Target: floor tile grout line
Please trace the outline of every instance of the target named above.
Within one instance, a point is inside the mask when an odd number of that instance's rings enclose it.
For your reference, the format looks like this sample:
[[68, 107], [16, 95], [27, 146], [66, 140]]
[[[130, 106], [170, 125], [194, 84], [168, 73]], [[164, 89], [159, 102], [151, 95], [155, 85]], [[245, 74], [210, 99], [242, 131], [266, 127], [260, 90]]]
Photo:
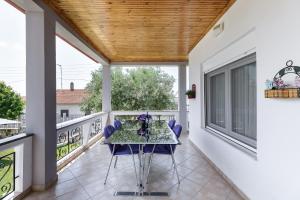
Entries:
[[71, 172], [72, 174], [75, 178], [76, 180], [84, 191], [85, 191], [89, 198], [88, 199], [93, 197], [88, 193], [84, 187], [77, 178], [78, 177], [75, 177], [73, 173], [74, 172]]
[[[62, 196], [73, 192], [77, 189], [79, 188], [74, 188], [76, 189], [72, 189], [72, 190], [62, 194], [61, 195], [57, 195], [57, 197], [55, 194], [55, 198], [58, 198]], [[78, 182], [77, 179], [76, 181]], [[69, 181], [71, 181], [70, 179]], [[66, 180], [66, 182], [67, 182], [67, 181]], [[80, 186], [81, 188], [81, 185]], [[49, 196], [49, 198], [50, 198], [50, 197]]]
[[[207, 184], [214, 184], [220, 182], [220, 187], [222, 187], [223, 181], [219, 180], [220, 175], [209, 165], [206, 165], [206, 163], [196, 150], [196, 152], [194, 152], [193, 148], [182, 146], [182, 148], [177, 150], [178, 157], [175, 156], [176, 163], [182, 173], [179, 172], [181, 185], [178, 185], [174, 170], [171, 166], [171, 162], [169, 158], [167, 159], [162, 158], [156, 159], [156, 164], [154, 161], [153, 164], [154, 170], [152, 175], [153, 177], [153, 183], [148, 184], [151, 191], [158, 190], [161, 186], [170, 193], [169, 199], [180, 199], [184, 197], [188, 191], [193, 191], [188, 188], [196, 188], [195, 195], [199, 195], [201, 191], [206, 191], [207, 186], [208, 191], [214, 193], [214, 190], [211, 191], [211, 186]], [[106, 152], [102, 148], [100, 149], [96, 147], [97, 154], [90, 151], [79, 160], [75, 162], [82, 162], [75, 165], [77, 166], [71, 169], [69, 165], [66, 169], [68, 174], [64, 177], [63, 181], [57, 184], [67, 184], [65, 182], [75, 180], [74, 184], [78, 184], [78, 188], [82, 189], [87, 195], [85, 200], [91, 200], [99, 195], [102, 200], [103, 198], [101, 194], [105, 195], [104, 199], [110, 198], [109, 192], [107, 197], [104, 193], [108, 191], [112, 191], [117, 189], [113, 183], [106, 183], [109, 185], [109, 189], [105, 189], [100, 188], [100, 190], [95, 189], [96, 194], [90, 195], [94, 192], [93, 187], [97, 187], [98, 184], [92, 184], [97, 180], [92, 178], [89, 180], [85, 181], [85, 173], [81, 174], [80, 165], [84, 164], [91, 165], [98, 165], [90, 169], [96, 170], [97, 168], [101, 169], [104, 167], [104, 163], [108, 158], [105, 156], [101, 161], [99, 166], [94, 158], [96, 156], [102, 155], [101, 151]], [[123, 179], [123, 174], [125, 179], [124, 183], [124, 187], [127, 188], [126, 181], [131, 173], [130, 169], [133, 168], [128, 164], [127, 159], [122, 162], [118, 162], [118, 164], [125, 165], [126, 169], [122, 167], [120, 173], [111, 173], [111, 181], [117, 183], [119, 179]], [[227, 200], [230, 200], [231, 196], [234, 197], [234, 190], [230, 185], [226, 184], [225, 186], [226, 192], [223, 197]], [[89, 188], [84, 187], [88, 184], [83, 184], [88, 181], [91, 185], [91, 194], [88, 192]], [[198, 183], [197, 179], [203, 175], [205, 180]], [[72, 188], [72, 191], [56, 196], [56, 198], [66, 195], [74, 191]], [[171, 192], [179, 191], [178, 198], [174, 192], [172, 197], [171, 197]], [[198, 173], [197, 177], [192, 177], [194, 173]], [[193, 163], [190, 167], [187, 162], [187, 161]], [[98, 178], [102, 180], [102, 172]], [[92, 172], [87, 178], [94, 175]], [[193, 199], [190, 195], [187, 199]], [[159, 160], [166, 160], [163, 163]], [[187, 150], [184, 148], [190, 148]], [[199, 168], [198, 165], [202, 165]], [[110, 197], [114, 199], [113, 196]]]
[[[75, 178], [74, 175], [69, 171], [69, 173], [71, 173], [72, 177], [71, 179], [65, 180], [64, 180], [61, 182], [58, 180], [57, 184], [61, 184], [67, 182], [65, 181], [69, 181]], [[65, 170], [66, 170], [70, 170], [66, 168]], [[63, 173], [62, 171], [61, 173]], [[59, 177], [59, 174], [58, 175]]]

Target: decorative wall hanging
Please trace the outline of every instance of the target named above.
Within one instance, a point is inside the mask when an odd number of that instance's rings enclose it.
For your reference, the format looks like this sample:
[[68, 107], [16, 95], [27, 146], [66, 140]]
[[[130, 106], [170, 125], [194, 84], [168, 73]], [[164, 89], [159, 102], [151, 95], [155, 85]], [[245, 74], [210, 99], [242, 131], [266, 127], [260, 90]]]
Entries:
[[195, 99], [196, 97], [196, 85], [194, 84], [192, 84], [192, 89], [191, 90], [187, 90], [186, 92], [186, 96], [187, 95], [189, 99]]
[[268, 98], [299, 98], [300, 96], [300, 67], [298, 66], [293, 66], [293, 62], [294, 61], [290, 60], [286, 62], [286, 67], [285, 67], [278, 72], [274, 77], [272, 81], [268, 79], [265, 83], [267, 88], [267, 90], [265, 90], [265, 97]]

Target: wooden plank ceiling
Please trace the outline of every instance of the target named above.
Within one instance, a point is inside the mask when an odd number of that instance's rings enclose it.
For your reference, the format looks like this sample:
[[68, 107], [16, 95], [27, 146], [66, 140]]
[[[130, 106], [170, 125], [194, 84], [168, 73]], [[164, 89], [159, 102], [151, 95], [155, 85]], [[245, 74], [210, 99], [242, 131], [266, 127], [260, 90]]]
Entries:
[[233, 4], [234, 0], [43, 0], [50, 7], [67, 22], [89, 43], [112, 62], [171, 62], [186, 61], [188, 58], [188, 54], [192, 49], [231, 5]]

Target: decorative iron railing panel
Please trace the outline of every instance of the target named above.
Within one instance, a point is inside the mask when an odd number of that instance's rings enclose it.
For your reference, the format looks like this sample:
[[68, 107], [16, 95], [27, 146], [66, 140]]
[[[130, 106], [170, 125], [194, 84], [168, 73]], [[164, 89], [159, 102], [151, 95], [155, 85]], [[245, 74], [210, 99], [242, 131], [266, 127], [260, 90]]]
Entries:
[[90, 128], [91, 130], [90, 129], [89, 139], [93, 138], [93, 137], [102, 132], [103, 125], [102, 122], [102, 118], [97, 118], [99, 119], [94, 119], [96, 120], [92, 123], [91, 124]]
[[77, 126], [79, 127], [75, 127], [67, 131], [59, 133], [57, 139], [57, 160], [59, 160], [61, 159], [79, 147], [83, 144], [83, 126]]
[[58, 135], [57, 140], [57, 160], [59, 160], [69, 154], [69, 132], [67, 131], [68, 132], [63, 132]]
[[14, 150], [7, 150], [3, 152], [0, 152], [0, 199], [3, 199], [13, 192], [14, 192], [15, 188], [15, 152], [12, 151]]
[[82, 126], [78, 127], [75, 127], [77, 128], [71, 130], [70, 132], [69, 130], [69, 152], [71, 152], [76, 149], [83, 144], [83, 143]]
[[[153, 120], [158, 121], [168, 121], [173, 119], [177, 119], [178, 121], [178, 111], [149, 111], [149, 115], [151, 115]], [[125, 121], [136, 120], [137, 116], [141, 115], [139, 114], [144, 114], [148, 111], [113, 111], [112, 114], [113, 115], [113, 119], [117, 119], [123, 121]]]
[[84, 145], [91, 139], [97, 135], [102, 132], [103, 122], [103, 117], [107, 118], [107, 113], [97, 113], [87, 116], [86, 116], [69, 121], [57, 124], [57, 161], [58, 161], [65, 157], [75, 150]]

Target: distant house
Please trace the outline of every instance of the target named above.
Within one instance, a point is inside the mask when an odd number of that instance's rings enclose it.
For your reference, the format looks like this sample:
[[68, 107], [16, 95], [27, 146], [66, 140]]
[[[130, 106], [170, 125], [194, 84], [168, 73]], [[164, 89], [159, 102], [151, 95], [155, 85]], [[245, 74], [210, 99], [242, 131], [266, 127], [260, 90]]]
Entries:
[[85, 113], [80, 110], [80, 106], [87, 94], [84, 89], [76, 89], [71, 85], [70, 89], [58, 89], [56, 92], [56, 104], [57, 104], [56, 108], [57, 118], [57, 122], [65, 121], [68, 120], [80, 117], [85, 115]]
[[[86, 114], [80, 110], [80, 106], [84, 99], [87, 95], [86, 91], [83, 89], [74, 89], [74, 85], [72, 82], [70, 85], [70, 89], [57, 89], [56, 92], [56, 119], [57, 123], [58, 123], [69, 120], [84, 116]], [[24, 121], [25, 124], [25, 115], [21, 115], [21, 121]], [[24, 102], [26, 102], [26, 98], [24, 95], [22, 98]], [[26, 109], [24, 107], [23, 113], [26, 113]]]
[[14, 135], [19, 133], [19, 132], [21, 128], [21, 122], [13, 120], [11, 120], [0, 118], [0, 139]]

